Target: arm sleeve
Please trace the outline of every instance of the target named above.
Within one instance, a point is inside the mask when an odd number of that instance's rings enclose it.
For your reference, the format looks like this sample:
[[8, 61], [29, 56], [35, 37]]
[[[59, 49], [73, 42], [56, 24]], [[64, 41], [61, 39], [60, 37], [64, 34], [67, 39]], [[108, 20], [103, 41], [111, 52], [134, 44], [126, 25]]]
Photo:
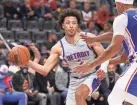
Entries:
[[127, 27], [128, 22], [128, 18], [126, 14], [122, 14], [118, 16], [117, 16], [114, 21], [113, 26], [113, 33], [114, 31], [113, 35], [115, 35], [113, 36], [120, 35], [124, 36], [125, 34], [125, 30]]

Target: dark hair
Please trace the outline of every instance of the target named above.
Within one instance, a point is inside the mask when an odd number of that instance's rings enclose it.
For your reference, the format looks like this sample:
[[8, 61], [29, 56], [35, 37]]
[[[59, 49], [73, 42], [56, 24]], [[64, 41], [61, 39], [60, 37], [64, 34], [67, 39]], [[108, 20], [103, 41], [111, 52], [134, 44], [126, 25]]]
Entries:
[[77, 19], [78, 24], [80, 25], [82, 20], [82, 17], [80, 11], [79, 11], [75, 9], [73, 9], [69, 8], [64, 10], [60, 13], [59, 18], [58, 20], [60, 21], [58, 21], [61, 28], [62, 28], [62, 25], [64, 21], [65, 17], [72, 16], [76, 17]]

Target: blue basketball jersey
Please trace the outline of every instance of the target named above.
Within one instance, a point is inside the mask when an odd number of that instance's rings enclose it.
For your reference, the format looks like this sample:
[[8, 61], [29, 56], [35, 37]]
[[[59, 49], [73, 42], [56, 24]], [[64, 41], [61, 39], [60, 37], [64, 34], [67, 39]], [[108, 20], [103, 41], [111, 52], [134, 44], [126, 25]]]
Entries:
[[129, 60], [132, 66], [132, 68], [131, 68], [127, 71], [127, 75], [128, 75], [132, 74], [129, 80], [128, 81], [126, 88], [126, 91], [133, 95], [137, 96], [137, 90], [136, 92], [137, 88], [137, 69], [133, 67], [132, 63], [137, 61], [137, 10], [135, 9], [131, 9], [124, 12], [126, 13], [123, 13], [127, 15], [128, 22], [127, 26], [125, 30], [125, 34], [126, 34], [124, 38], [126, 40], [122, 41], [124, 42], [124, 46], [126, 53], [129, 58]]
[[127, 35], [124, 37], [126, 39], [123, 41], [124, 45], [123, 43], [127, 56], [128, 56], [130, 61], [132, 62], [137, 60], [137, 53], [136, 55], [137, 49], [137, 10], [136, 9], [133, 9], [125, 11], [124, 15], [125, 14], [126, 14], [128, 19], [128, 22], [126, 30], [125, 30]]

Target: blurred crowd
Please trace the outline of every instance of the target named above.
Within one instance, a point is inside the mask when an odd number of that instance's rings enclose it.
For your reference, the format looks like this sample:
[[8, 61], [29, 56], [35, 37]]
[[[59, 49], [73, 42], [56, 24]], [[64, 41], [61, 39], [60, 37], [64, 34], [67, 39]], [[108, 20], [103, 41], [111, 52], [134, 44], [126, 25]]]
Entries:
[[[0, 32], [6, 40], [12, 49], [12, 47], [17, 44], [21, 44], [25, 46], [29, 49], [31, 56], [32, 60], [37, 63], [44, 64], [47, 58], [50, 54], [50, 50], [53, 45], [60, 39], [64, 36], [64, 32], [60, 27], [58, 23], [58, 16], [62, 11], [63, 9], [68, 8], [76, 9], [80, 10], [83, 20], [82, 24], [80, 26], [81, 30], [88, 32], [96, 34], [94, 35], [99, 35], [105, 32], [113, 31], [112, 26], [114, 18], [118, 15], [115, 8], [115, 4], [113, 0], [0, 0]], [[58, 105], [65, 105], [65, 101], [68, 89], [69, 83], [69, 79], [68, 64], [64, 60], [60, 59], [57, 65], [53, 69], [47, 76], [43, 76], [36, 72], [30, 68], [25, 67], [21, 68], [14, 66], [9, 66], [7, 55], [9, 51], [5, 46], [2, 40], [0, 40], [0, 101], [0, 105], [11, 105], [11, 103], [15, 103], [13, 105]], [[89, 97], [88, 96], [87, 100], [88, 105], [108, 105], [107, 98], [113, 88], [113, 87], [119, 76], [127, 66], [128, 62], [126, 64], [112, 65], [108, 65], [105, 79], [102, 82], [100, 88]], [[110, 43], [101, 43], [106, 48]], [[2, 97], [7, 97], [5, 96], [8, 95], [8, 100], [6, 100]], [[137, 6], [137, 0], [135, 0], [135, 6]], [[12, 99], [12, 101], [8, 101]]]

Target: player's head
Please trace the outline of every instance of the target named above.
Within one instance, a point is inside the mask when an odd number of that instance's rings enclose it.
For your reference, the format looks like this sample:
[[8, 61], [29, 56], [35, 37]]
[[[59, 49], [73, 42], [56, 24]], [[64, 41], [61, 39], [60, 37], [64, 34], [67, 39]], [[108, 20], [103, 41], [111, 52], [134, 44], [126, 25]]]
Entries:
[[116, 4], [117, 11], [120, 13], [122, 13], [126, 10], [133, 7], [133, 4], [134, 0], [115, 0]]
[[79, 26], [81, 23], [82, 18], [80, 12], [77, 10], [68, 8], [68, 9], [63, 10], [63, 11], [59, 16], [59, 23], [62, 28], [63, 29], [64, 29], [66, 35], [73, 36], [75, 35], [79, 28]]

